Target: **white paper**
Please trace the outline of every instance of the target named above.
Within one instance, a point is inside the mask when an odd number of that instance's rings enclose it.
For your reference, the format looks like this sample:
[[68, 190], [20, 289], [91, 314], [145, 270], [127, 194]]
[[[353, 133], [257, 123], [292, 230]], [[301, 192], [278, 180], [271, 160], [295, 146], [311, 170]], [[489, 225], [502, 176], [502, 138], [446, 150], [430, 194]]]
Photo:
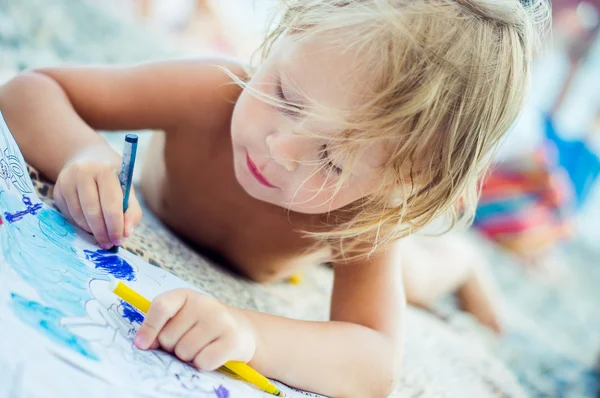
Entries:
[[[21, 154], [0, 112], [0, 212], [4, 221], [0, 228], [0, 370], [0, 396], [31, 397], [111, 397], [132, 396], [246, 398], [271, 396], [219, 372], [200, 372], [162, 351], [140, 351], [131, 343], [142, 316], [108, 290], [108, 283], [116, 277], [150, 299], [167, 290], [192, 286], [159, 268], [152, 266], [123, 249], [116, 255], [100, 249], [90, 235], [69, 224], [58, 212], [42, 203], [36, 195]], [[275, 382], [288, 397], [319, 397], [314, 394], [297, 391]]]

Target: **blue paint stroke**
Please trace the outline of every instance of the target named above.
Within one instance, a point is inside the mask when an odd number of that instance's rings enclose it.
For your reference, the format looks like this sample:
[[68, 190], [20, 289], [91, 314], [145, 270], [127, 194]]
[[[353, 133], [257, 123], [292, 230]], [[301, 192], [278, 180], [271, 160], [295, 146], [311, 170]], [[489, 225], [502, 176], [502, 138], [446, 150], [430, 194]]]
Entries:
[[85, 250], [83, 251], [87, 259], [94, 263], [96, 268], [105, 271], [116, 278], [129, 281], [134, 281], [135, 279], [134, 269], [128, 262], [117, 255], [105, 250], [98, 249], [97, 251]]
[[54, 342], [60, 345], [71, 349], [92, 360], [99, 360], [98, 356], [94, 353], [88, 342], [65, 328], [60, 326], [60, 319], [66, 315], [57, 309], [44, 306], [41, 304], [27, 299], [15, 293], [11, 293], [11, 306], [14, 312], [19, 315], [22, 321], [45, 334]]
[[[88, 286], [91, 279], [111, 280], [105, 273], [98, 271], [82, 258], [83, 254], [74, 247], [76, 236], [75, 227], [71, 226], [63, 216], [55, 210], [43, 205], [36, 217], [25, 217], [21, 222], [3, 225], [0, 235], [0, 249], [6, 261], [13, 271], [37, 292], [42, 303], [53, 308], [59, 308], [68, 316], [80, 317], [86, 316], [85, 303], [93, 298]], [[16, 196], [0, 190], [0, 208], [12, 210], [20, 201], [21, 195]]]
[[126, 319], [131, 323], [137, 323], [141, 325], [144, 320], [144, 315], [128, 303], [121, 300], [122, 317]]
[[[35, 195], [29, 175], [25, 172], [26, 166], [18, 147], [3, 121], [0, 113], [0, 157], [6, 161], [0, 169], [0, 210], [11, 215], [13, 220], [20, 217], [19, 222], [7, 222], [0, 227], [0, 251], [7, 266], [28, 285], [37, 292], [40, 304], [33, 305], [17, 296], [13, 296], [12, 309], [16, 317], [49, 338], [83, 355], [95, 358], [86, 341], [72, 334], [66, 329], [60, 327], [59, 319], [63, 317], [88, 317], [84, 305], [93, 298], [89, 288], [89, 280], [96, 279], [108, 281], [112, 279], [105, 273], [95, 269], [76, 246], [78, 240], [77, 231], [59, 212], [43, 204]], [[21, 215], [24, 203], [32, 217]]]
[[[66, 329], [59, 327], [59, 318], [64, 317], [87, 317], [85, 303], [94, 298], [89, 289], [90, 279], [111, 280], [105, 273], [97, 270], [83, 258], [83, 253], [74, 246], [77, 235], [76, 229], [57, 211], [42, 204], [40, 211], [33, 217], [24, 217], [19, 223], [5, 223], [0, 230], [0, 250], [8, 266], [26, 283], [38, 293], [39, 302], [46, 306], [46, 311], [42, 311], [42, 315], [32, 313], [32, 308], [17, 300], [12, 306], [13, 314], [26, 325], [33, 328], [53, 341], [89, 358], [98, 359], [86, 341], [72, 334]], [[15, 190], [9, 191], [1, 187], [4, 181], [0, 180], [0, 208], [11, 212], [22, 207], [22, 195]]]
[[27, 206], [26, 209], [14, 212], [14, 213], [5, 212], [4, 214], [5, 218], [9, 223], [13, 223], [21, 220], [24, 216], [28, 214], [35, 215], [43, 207], [42, 203], [32, 204], [31, 200], [28, 196], [24, 195], [22, 197], [22, 201], [25, 206]]
[[219, 385], [219, 387], [215, 389], [214, 387], [213, 389], [217, 397], [218, 398], [228, 398], [229, 396], [229, 392], [223, 385]]

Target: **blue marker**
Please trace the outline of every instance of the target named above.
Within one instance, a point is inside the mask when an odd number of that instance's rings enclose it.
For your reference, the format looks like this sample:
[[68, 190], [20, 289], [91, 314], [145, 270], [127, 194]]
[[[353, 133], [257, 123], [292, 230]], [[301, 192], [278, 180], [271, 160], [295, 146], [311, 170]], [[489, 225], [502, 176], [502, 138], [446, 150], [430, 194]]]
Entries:
[[[120, 184], [123, 194], [123, 213], [125, 213], [128, 207], [130, 193], [137, 150], [138, 136], [135, 134], [127, 134], [125, 138], [121, 168], [119, 175]], [[118, 252], [118, 246], [114, 246], [108, 250], [114, 253]]]

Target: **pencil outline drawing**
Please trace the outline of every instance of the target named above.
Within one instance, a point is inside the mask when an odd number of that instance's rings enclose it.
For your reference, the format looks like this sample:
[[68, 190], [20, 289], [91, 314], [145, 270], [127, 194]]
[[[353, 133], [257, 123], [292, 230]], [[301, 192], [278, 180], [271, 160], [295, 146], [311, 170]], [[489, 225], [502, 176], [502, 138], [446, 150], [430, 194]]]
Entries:
[[[10, 333], [12, 339], [19, 340], [20, 335], [37, 336], [21, 343], [29, 349], [36, 349], [36, 361], [49, 361], [58, 358], [64, 363], [75, 364], [86, 371], [69, 375], [68, 382], [76, 382], [78, 375], [94, 375], [146, 395], [185, 398], [200, 397], [232, 398], [239, 397], [261, 397], [266, 395], [245, 383], [218, 372], [201, 372], [163, 351], [140, 351], [133, 344], [133, 338], [143, 319], [143, 315], [112, 293], [107, 286], [114, 279], [123, 280], [150, 298], [165, 290], [191, 286], [163, 270], [147, 263], [123, 249], [116, 254], [98, 248], [92, 236], [71, 225], [58, 211], [42, 202], [36, 195], [22, 156], [0, 113], [0, 214], [4, 214], [7, 222], [0, 226], [0, 333]], [[10, 357], [5, 356], [0, 345], [0, 363], [11, 361]], [[287, 388], [288, 396], [306, 396]], [[19, 364], [27, 373], [28, 365], [24, 362]]]

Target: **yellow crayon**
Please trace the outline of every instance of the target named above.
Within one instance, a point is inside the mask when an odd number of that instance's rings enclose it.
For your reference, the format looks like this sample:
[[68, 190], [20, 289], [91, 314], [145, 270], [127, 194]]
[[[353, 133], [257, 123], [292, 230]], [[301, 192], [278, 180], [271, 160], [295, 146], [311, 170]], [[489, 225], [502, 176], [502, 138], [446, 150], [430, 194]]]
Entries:
[[110, 285], [110, 290], [118, 296], [123, 300], [146, 315], [150, 307], [151, 302], [147, 299], [123, 283], [116, 280], [113, 280]]
[[297, 285], [301, 283], [303, 278], [302, 273], [299, 273], [295, 274], [288, 279], [289, 283], [294, 284], [292, 285]]
[[[284, 394], [272, 383], [265, 377], [244, 362], [236, 361], [229, 361], [223, 365], [225, 373], [234, 373], [245, 381], [254, 385], [261, 390], [276, 396], [284, 396]], [[110, 290], [126, 302], [145, 314], [148, 312], [151, 302], [120, 281], [113, 280], [110, 285]]]
[[228, 361], [223, 365], [229, 370], [236, 374], [246, 381], [254, 385], [261, 390], [276, 396], [284, 396], [284, 394], [272, 383], [264, 376], [245, 363], [240, 361]]

